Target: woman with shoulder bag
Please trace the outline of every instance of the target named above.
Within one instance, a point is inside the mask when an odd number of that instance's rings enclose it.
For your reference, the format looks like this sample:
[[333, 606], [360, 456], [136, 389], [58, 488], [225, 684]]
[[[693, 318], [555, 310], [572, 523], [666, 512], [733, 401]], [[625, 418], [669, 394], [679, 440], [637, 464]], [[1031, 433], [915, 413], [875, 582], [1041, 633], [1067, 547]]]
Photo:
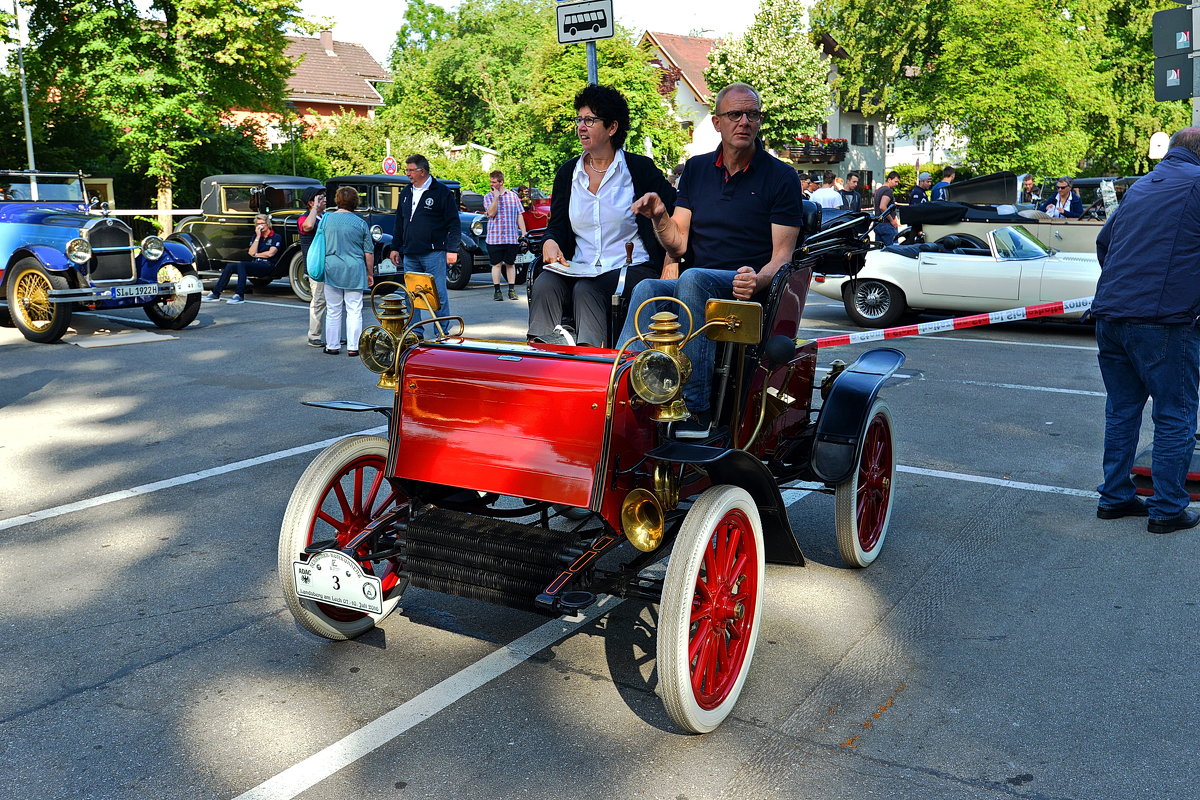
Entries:
[[335, 196], [336, 211], [326, 214], [319, 225], [324, 238], [323, 288], [326, 302], [325, 335], [325, 354], [340, 355], [339, 334], [344, 314], [349, 356], [358, 356], [357, 346], [362, 327], [362, 312], [363, 292], [373, 286], [373, 244], [367, 223], [354, 213], [359, 201], [357, 190], [348, 186], [341, 186]]

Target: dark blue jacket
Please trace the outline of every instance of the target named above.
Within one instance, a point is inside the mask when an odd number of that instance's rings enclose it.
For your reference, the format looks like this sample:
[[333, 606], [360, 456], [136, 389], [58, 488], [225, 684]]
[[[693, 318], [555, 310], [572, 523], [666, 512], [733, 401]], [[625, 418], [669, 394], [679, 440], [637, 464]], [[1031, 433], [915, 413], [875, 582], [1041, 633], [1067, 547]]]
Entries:
[[402, 190], [396, 215], [393, 236], [394, 247], [404, 255], [421, 255], [433, 252], [458, 251], [461, 238], [457, 203], [453, 190], [431, 177], [430, 185], [421, 196], [420, 207], [412, 214], [413, 189], [409, 184]]
[[1195, 323], [1200, 312], [1200, 158], [1185, 147], [1173, 147], [1151, 173], [1141, 178], [1127, 190], [1116, 213], [1109, 218], [1097, 237], [1096, 248], [1101, 270], [1091, 312], [1092, 316], [1138, 322], [1170, 324]]

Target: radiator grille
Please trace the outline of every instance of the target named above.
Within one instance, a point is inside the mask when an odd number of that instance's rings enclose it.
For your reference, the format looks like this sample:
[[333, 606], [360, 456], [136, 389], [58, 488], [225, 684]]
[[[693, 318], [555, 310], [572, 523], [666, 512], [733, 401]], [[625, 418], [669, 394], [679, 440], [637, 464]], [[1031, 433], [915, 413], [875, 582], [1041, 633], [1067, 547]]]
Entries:
[[116, 281], [129, 281], [136, 278], [131, 232], [129, 228], [120, 222], [106, 220], [87, 229], [87, 238], [93, 250], [93, 257], [88, 266], [90, 280], [95, 282]]

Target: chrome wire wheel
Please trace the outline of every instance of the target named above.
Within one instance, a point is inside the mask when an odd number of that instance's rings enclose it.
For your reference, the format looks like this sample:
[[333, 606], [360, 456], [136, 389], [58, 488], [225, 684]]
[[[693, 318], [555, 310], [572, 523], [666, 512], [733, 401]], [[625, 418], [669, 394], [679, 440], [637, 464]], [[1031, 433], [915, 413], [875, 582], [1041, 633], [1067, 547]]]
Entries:
[[851, 282], [848, 286], [844, 304], [848, 314], [855, 323], [865, 327], [886, 327], [896, 324], [907, 309], [904, 294], [899, 288], [875, 279], [864, 279]]

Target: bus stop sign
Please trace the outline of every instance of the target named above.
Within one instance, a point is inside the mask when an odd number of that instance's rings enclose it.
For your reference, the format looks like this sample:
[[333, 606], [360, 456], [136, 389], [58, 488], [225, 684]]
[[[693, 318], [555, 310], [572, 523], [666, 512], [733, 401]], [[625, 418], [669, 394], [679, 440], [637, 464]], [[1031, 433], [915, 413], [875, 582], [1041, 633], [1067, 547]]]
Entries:
[[558, 43], [563, 44], [594, 41], [601, 39], [611, 38], [615, 35], [612, 0], [582, 0], [581, 2], [561, 3], [556, 6]]

